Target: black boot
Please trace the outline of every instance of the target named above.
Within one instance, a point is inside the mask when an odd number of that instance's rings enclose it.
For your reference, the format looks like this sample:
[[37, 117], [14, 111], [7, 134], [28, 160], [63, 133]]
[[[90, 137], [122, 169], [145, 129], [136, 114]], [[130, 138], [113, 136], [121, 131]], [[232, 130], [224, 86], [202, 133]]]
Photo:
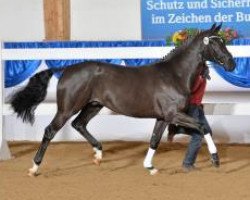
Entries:
[[218, 153], [214, 153], [212, 154], [211, 155], [211, 161], [213, 166], [217, 168], [220, 166], [220, 162], [219, 158]]

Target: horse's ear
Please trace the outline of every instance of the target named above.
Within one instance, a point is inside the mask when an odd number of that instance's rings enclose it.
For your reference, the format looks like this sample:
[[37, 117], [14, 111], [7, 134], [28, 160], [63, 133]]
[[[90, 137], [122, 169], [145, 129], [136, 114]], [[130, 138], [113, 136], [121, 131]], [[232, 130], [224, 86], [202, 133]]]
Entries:
[[215, 32], [214, 31], [216, 27], [216, 23], [214, 23], [210, 29], [211, 32]]
[[213, 32], [217, 33], [221, 28], [222, 26], [222, 21], [218, 26], [214, 28]]

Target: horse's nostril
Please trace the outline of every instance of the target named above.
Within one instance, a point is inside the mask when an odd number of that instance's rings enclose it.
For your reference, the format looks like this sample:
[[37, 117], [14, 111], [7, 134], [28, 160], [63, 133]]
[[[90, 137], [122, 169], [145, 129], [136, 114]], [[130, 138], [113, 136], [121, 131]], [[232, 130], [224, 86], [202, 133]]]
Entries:
[[233, 59], [233, 66], [236, 67], [236, 63]]
[[229, 71], [233, 71], [234, 70], [236, 66], [236, 63], [232, 58], [229, 62]]
[[236, 63], [234, 59], [232, 59], [234, 58], [230, 59], [230, 62], [233, 67], [237, 66], [236, 65]]

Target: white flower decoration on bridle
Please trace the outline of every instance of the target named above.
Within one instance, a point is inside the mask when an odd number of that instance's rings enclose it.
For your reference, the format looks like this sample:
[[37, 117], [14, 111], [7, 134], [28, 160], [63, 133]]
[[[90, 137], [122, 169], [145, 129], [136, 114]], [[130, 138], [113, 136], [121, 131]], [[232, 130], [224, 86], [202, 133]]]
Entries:
[[203, 38], [203, 42], [206, 46], [207, 44], [208, 46], [210, 39], [216, 38], [219, 38], [222, 43], [223, 43], [223, 39], [221, 37], [217, 36], [211, 36], [209, 37], [205, 37]]

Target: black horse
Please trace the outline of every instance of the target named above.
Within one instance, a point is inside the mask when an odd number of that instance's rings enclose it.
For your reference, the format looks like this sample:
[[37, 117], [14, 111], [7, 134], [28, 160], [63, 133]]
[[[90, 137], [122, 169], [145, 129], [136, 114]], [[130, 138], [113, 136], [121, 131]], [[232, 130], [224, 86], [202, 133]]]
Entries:
[[[180, 47], [171, 52], [165, 59], [139, 68], [129, 67], [125, 68], [121, 66], [93, 61], [76, 64], [61, 70], [62, 74], [58, 82], [57, 91], [57, 112], [51, 123], [46, 127], [43, 139], [34, 159], [34, 165], [29, 171], [29, 175], [35, 175], [50, 142], [70, 117], [79, 113], [72, 123], [72, 126], [92, 145], [95, 152], [96, 162], [99, 163], [102, 157], [102, 145], [90, 134], [86, 128], [88, 123], [104, 106], [120, 114], [134, 117], [145, 118], [156, 118], [157, 122], [150, 143], [150, 147], [147, 157], [144, 162], [144, 167], [148, 168], [152, 174], [156, 171], [153, 167], [151, 163], [154, 151], [158, 147], [163, 131], [168, 124], [176, 124], [196, 129], [203, 133], [202, 126], [184, 112], [190, 92], [190, 88], [193, 83], [195, 77], [205, 61], [212, 61], [223, 65], [226, 70], [232, 71], [235, 67], [235, 63], [232, 56], [219, 36], [218, 32], [221, 27], [214, 24], [211, 29], [200, 32], [192, 39]], [[28, 85], [13, 95], [11, 102], [12, 108], [23, 121], [33, 123], [34, 119], [34, 111], [38, 105], [44, 100], [49, 81], [53, 74], [59, 70], [48, 69], [37, 74], [30, 79]]]

